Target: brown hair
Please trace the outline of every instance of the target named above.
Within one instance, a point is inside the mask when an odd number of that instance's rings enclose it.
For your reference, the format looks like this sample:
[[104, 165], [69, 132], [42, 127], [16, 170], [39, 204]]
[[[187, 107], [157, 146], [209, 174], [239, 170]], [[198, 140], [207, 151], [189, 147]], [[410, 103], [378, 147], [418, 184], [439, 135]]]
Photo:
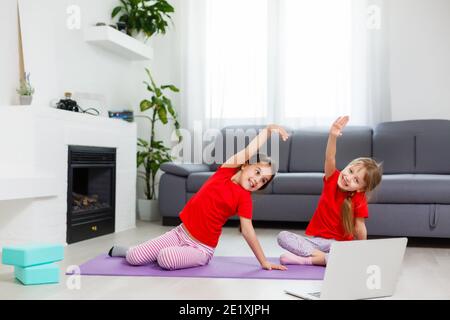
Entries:
[[[366, 169], [366, 173], [364, 178], [365, 186], [364, 192], [367, 193], [371, 191], [377, 187], [380, 183], [382, 178], [382, 165], [378, 163], [374, 160], [370, 158], [358, 158], [352, 161], [351, 161], [349, 165], [353, 165], [360, 164]], [[342, 222], [346, 235], [353, 235], [355, 230], [355, 225], [352, 202], [352, 198], [356, 192], [353, 192], [347, 196], [343, 203], [341, 208]]]
[[[271, 176], [265, 184], [261, 186], [258, 190], [264, 190], [269, 184], [273, 179], [277, 170], [276, 162], [273, 161], [270, 157], [263, 153], [258, 153], [251, 159], [246, 161], [244, 165], [254, 164], [261, 163], [271, 166], [273, 174]], [[243, 164], [241, 167], [242, 168]]]
[[[263, 153], [258, 153], [251, 159], [246, 161], [244, 165], [240, 165], [242, 170], [242, 166], [252, 164], [263, 163], [271, 166], [272, 170], [273, 173], [268, 181], [257, 190], [264, 190], [269, 184], [273, 179], [277, 170], [277, 163], [270, 158], [270, 157]], [[238, 226], [239, 233], [242, 233], [241, 225], [239, 221], [239, 228]]]

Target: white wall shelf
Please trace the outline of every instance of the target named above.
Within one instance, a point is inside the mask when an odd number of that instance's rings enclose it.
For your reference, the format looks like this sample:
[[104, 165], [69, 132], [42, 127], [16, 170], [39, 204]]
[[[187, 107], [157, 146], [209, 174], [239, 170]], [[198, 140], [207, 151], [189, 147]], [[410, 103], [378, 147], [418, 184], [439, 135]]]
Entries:
[[87, 28], [85, 31], [85, 41], [102, 47], [115, 53], [120, 55], [125, 58], [131, 60], [149, 60], [153, 58], [153, 49], [140, 41], [126, 34], [108, 26], [93, 26]]

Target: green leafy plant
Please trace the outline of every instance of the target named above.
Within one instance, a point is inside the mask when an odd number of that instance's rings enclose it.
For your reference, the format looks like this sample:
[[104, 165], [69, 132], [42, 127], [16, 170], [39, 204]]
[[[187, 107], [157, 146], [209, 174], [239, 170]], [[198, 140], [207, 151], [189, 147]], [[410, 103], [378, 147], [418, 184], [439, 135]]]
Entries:
[[17, 93], [22, 96], [32, 96], [34, 93], [34, 89], [31, 84], [30, 81], [30, 73], [24, 73], [24, 75], [23, 79], [20, 80], [20, 85], [18, 89], [16, 89]]
[[173, 160], [170, 154], [170, 148], [166, 147], [162, 141], [156, 140], [155, 133], [155, 126], [158, 121], [165, 125], [172, 119], [178, 141], [181, 141], [182, 137], [180, 131], [180, 125], [177, 118], [177, 114], [174, 109], [170, 99], [164, 93], [165, 89], [174, 92], [179, 92], [179, 89], [173, 85], [169, 85], [157, 86], [154, 81], [148, 68], [145, 68], [150, 81], [143, 81], [151, 95], [149, 99], [145, 99], [140, 102], [140, 108], [141, 112], [149, 111], [151, 116], [141, 115], [135, 116], [147, 118], [150, 122], [150, 140], [138, 138], [137, 167], [143, 166], [145, 172], [138, 172], [138, 177], [144, 179], [145, 183], [145, 195], [148, 200], [156, 199], [155, 189], [156, 185], [155, 179], [157, 172], [162, 164]]
[[115, 18], [120, 12], [121, 14], [118, 20], [125, 23], [127, 27], [127, 32], [130, 36], [134, 33], [138, 33], [142, 31], [148, 38], [155, 34], [160, 33], [164, 35], [168, 26], [168, 21], [172, 21], [170, 14], [174, 12], [174, 8], [165, 0], [120, 0], [121, 4], [113, 9], [111, 16]]

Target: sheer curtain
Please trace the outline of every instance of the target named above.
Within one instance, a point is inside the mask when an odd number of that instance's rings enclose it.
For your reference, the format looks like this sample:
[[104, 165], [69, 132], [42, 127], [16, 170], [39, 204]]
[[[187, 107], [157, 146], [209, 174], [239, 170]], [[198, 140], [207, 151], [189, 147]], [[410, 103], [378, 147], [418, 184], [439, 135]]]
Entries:
[[372, 125], [390, 119], [387, 42], [388, 26], [384, 0], [188, 0], [182, 2], [182, 58], [182, 77], [183, 97], [182, 124], [191, 130], [196, 123], [206, 128], [218, 128], [232, 124], [254, 124], [277, 123], [294, 128], [305, 126], [328, 126], [338, 115], [349, 114], [353, 125]]
[[280, 51], [279, 58], [280, 72], [278, 93], [281, 118], [280, 122], [288, 124], [292, 126], [329, 124], [338, 114], [351, 114], [351, 103], [350, 99], [351, 87], [351, 31], [352, 27], [351, 14], [351, 0], [299, 0], [282, 0], [280, 4]]

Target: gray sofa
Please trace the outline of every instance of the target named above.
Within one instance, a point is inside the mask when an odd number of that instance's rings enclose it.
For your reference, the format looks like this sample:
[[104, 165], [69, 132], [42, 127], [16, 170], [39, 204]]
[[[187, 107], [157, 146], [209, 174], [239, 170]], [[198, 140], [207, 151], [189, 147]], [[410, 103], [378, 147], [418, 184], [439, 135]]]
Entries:
[[[383, 162], [384, 173], [381, 185], [370, 195], [369, 206], [370, 216], [367, 222], [368, 235], [450, 238], [450, 120], [414, 120], [382, 123], [374, 128], [366, 127], [347, 127], [338, 142], [337, 151], [337, 166], [340, 170], [352, 159], [363, 156], [371, 157]], [[264, 191], [253, 193], [254, 211], [254, 221], [308, 222], [315, 211], [322, 188], [324, 156], [328, 134], [328, 127], [320, 129], [303, 129], [291, 131], [291, 138], [286, 142], [279, 141], [279, 172], [269, 186]], [[165, 163], [161, 168], [164, 172], [161, 178], [159, 188], [159, 207], [165, 224], [177, 217], [185, 204], [214, 172], [218, 165]], [[221, 130], [225, 134], [235, 134], [237, 127], [228, 127]], [[237, 149], [235, 136], [234, 150], [226, 150], [232, 153]], [[244, 131], [249, 128], [260, 128], [262, 127], [241, 127]], [[270, 156], [270, 142], [267, 149]], [[247, 144], [251, 137], [246, 137]]]

